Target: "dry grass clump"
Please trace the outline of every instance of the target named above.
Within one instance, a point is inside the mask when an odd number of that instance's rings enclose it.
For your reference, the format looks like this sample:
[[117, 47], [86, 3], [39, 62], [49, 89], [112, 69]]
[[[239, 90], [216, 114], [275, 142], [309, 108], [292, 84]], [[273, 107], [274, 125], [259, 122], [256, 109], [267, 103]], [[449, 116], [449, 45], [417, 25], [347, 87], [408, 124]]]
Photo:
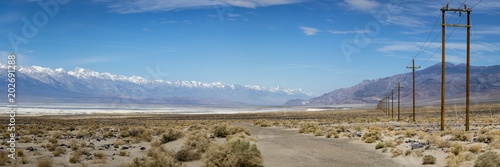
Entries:
[[421, 163], [425, 165], [430, 164], [435, 164], [436, 162], [436, 158], [434, 156], [430, 155], [425, 155], [422, 160], [423, 162]]
[[24, 156], [24, 151], [21, 149], [17, 149], [16, 152], [17, 157], [24, 157], [25, 155]]
[[221, 123], [223, 124], [218, 124], [213, 127], [212, 129], [212, 133], [213, 133], [215, 137], [219, 137], [221, 138], [226, 137], [230, 135], [233, 135], [238, 133], [243, 132], [248, 135], [250, 135], [250, 131], [248, 129], [241, 127], [237, 127], [230, 125], [227, 123]]
[[59, 141], [55, 138], [50, 138], [48, 141], [53, 144], [57, 144], [58, 142]]
[[97, 152], [93, 154], [94, 156], [93, 164], [94, 163], [106, 163], [107, 159], [108, 158], [106, 154], [100, 151], [98, 152]]
[[212, 145], [209, 149], [203, 156], [203, 162], [205, 166], [237, 166], [254, 167], [258, 167], [263, 166], [263, 163], [260, 151], [258, 150], [256, 145], [249, 142], [245, 140], [236, 139], [227, 142], [222, 145], [216, 144]]
[[452, 153], [456, 156], [461, 152], [465, 150], [464, 146], [461, 143], [455, 142], [451, 144], [450, 151]]
[[153, 138], [153, 132], [149, 130], [147, 130], [141, 127], [137, 128], [126, 128], [121, 130], [120, 133], [120, 137], [126, 138], [129, 137], [136, 139], [136, 141], [143, 141], [150, 142]]
[[376, 141], [381, 139], [381, 135], [380, 131], [369, 131], [367, 132], [363, 135], [361, 139], [366, 143], [374, 143]]
[[84, 149], [79, 149], [72, 152], [70, 156], [69, 162], [72, 163], [80, 163], [81, 161], [81, 159], [80, 159], [83, 154], [85, 157], [86, 158], [90, 157], [92, 154], [91, 155], [91, 150], [88, 148], [82, 148]]
[[210, 145], [210, 141], [208, 137], [208, 134], [204, 131], [193, 131], [188, 134], [184, 140], [184, 144], [183, 145], [179, 151], [175, 153], [174, 158], [180, 161], [188, 161], [197, 160], [201, 159], [202, 154], [206, 152], [208, 149]]
[[317, 132], [315, 131], [318, 130], [318, 123], [313, 122], [309, 122], [307, 123], [306, 123], [302, 125], [301, 126], [299, 130], [299, 133], [303, 133], [305, 134]]
[[463, 130], [455, 130], [451, 131], [452, 138], [451, 139], [451, 140], [456, 141], [470, 141], [470, 137], [471, 138], [469, 134]]
[[253, 124], [261, 127], [270, 127], [271, 125], [268, 121], [263, 119], [261, 119], [253, 121]]
[[0, 151], [0, 166], [3, 166], [7, 164], [8, 161], [9, 163], [9, 159], [6, 152], [2, 151]]
[[489, 151], [479, 156], [475, 162], [475, 166], [478, 167], [496, 167], [500, 166], [500, 155], [499, 155], [495, 152], [493, 152]]
[[170, 128], [161, 136], [160, 141], [163, 144], [167, 143], [171, 141], [174, 141], [182, 137], [183, 137], [184, 133], [180, 130]]
[[130, 155], [127, 151], [121, 150], [118, 155], [121, 156], [129, 156]]
[[392, 150], [391, 148], [392, 157], [396, 157], [403, 154], [403, 151], [402, 150], [397, 148], [393, 148]]
[[462, 162], [467, 161], [471, 161], [475, 159], [475, 155], [473, 153], [469, 152], [463, 152], [457, 155], [453, 154], [451, 154], [446, 158], [446, 162], [449, 167], [457, 167], [461, 166]]
[[417, 135], [417, 130], [413, 129], [408, 129], [404, 132], [404, 136], [410, 138], [416, 135]]
[[474, 145], [470, 145], [467, 150], [471, 152], [476, 154], [481, 152], [482, 149], [480, 145], [478, 144], [472, 144]]
[[325, 133], [325, 129], [322, 127], [318, 129], [314, 132], [314, 136], [323, 136]]
[[38, 167], [51, 167], [53, 166], [53, 162], [52, 159], [45, 157], [47, 158], [43, 158], [38, 161], [37, 166]]
[[339, 132], [335, 131], [337, 130], [330, 129], [328, 130], [327, 130], [326, 134], [326, 138], [331, 138], [333, 136], [335, 138], [339, 138]]
[[59, 146], [52, 152], [55, 157], [56, 157], [66, 154], [66, 148], [61, 146]]
[[132, 163], [124, 166], [127, 167], [180, 167], [182, 166], [182, 162], [180, 162], [176, 161], [173, 157], [166, 155], [168, 156], [162, 156], [158, 158], [154, 159], [149, 159], [144, 157], [140, 158], [135, 158]]
[[449, 148], [451, 146], [451, 142], [450, 141], [445, 139], [441, 139], [440, 135], [437, 133], [433, 133], [425, 137], [425, 139], [429, 144], [437, 146], [439, 148]]
[[73, 139], [70, 141], [70, 146], [73, 151], [75, 151], [79, 149], [79, 146], [77, 140]]
[[380, 149], [385, 148], [385, 146], [384, 142], [378, 142], [376, 146], [375, 145], [375, 149]]

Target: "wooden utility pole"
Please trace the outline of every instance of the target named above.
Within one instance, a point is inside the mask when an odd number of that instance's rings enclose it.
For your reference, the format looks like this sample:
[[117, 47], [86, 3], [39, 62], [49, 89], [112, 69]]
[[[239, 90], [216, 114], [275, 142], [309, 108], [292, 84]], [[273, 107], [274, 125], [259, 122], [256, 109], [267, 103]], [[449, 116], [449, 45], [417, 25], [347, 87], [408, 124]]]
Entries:
[[390, 116], [390, 114], [389, 110], [390, 112], [389, 107], [389, 94], [388, 93], [386, 97], [387, 97], [386, 103], [387, 109], [386, 107], [387, 111], [387, 115]]
[[392, 114], [392, 118], [394, 118], [394, 89], [391, 90], [392, 98], [391, 102], [392, 104], [392, 112], [391, 110]]
[[470, 12], [472, 11], [470, 8], [466, 8], [466, 5], [464, 5], [464, 10], [467, 10], [467, 20], [468, 18], [467, 25], [467, 58], [466, 77], [466, 131], [469, 131], [469, 120], [470, 114], [469, 107], [470, 97], [469, 99], [470, 93], [470, 33], [471, 25]]
[[413, 58], [412, 62], [412, 66], [411, 67], [407, 67], [407, 68], [411, 68], [413, 72], [413, 122], [416, 122], [415, 117], [415, 70], [416, 68], [420, 68], [420, 66], [415, 66], [415, 61]]
[[[465, 127], [466, 125], [466, 131], [469, 131], [469, 116], [470, 118], [469, 110], [469, 106], [470, 98], [469, 100], [470, 90], [470, 28], [472, 27], [470, 21], [470, 13], [472, 10], [471, 8], [467, 8], [466, 4], [462, 10], [462, 8], [450, 9], [448, 5], [448, 3], [445, 7], [441, 8], [442, 14], [442, 88], [441, 111], [441, 131], [445, 130], [444, 129], [444, 93], [445, 71], [445, 28], [446, 26], [455, 27], [466, 27], [467, 29], [467, 54], [466, 77], [466, 122]], [[460, 17], [462, 12], [467, 12], [467, 25], [453, 24], [446, 24], [445, 21], [445, 11], [459, 12]]]
[[442, 73], [441, 92], [441, 125], [440, 130], [443, 131], [444, 131], [444, 119], [445, 101], [445, 34], [446, 29], [445, 26], [445, 11], [450, 8], [448, 8], [448, 4], [447, 3], [446, 8], [441, 8], [442, 14]]
[[400, 121], [400, 88], [403, 88], [400, 86], [400, 82], [398, 82], [398, 87], [397, 85], [398, 91], [398, 117], [397, 121]]

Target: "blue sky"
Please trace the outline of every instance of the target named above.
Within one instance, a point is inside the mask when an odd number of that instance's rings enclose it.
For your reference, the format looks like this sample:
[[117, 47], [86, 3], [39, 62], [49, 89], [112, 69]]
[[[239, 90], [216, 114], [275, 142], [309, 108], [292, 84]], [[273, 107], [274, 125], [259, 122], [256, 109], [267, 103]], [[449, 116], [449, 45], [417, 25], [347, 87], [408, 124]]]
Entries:
[[[427, 1], [340, 0], [249, 0], [245, 1], [227, 0], [128, 0], [124, 1], [112, 0], [45, 0], [41, 1], [27, 0], [0, 1], [0, 55], [14, 52], [20, 56], [18, 62], [22, 65], [35, 65], [53, 68], [63, 68], [68, 71], [80, 66], [97, 71], [129, 76], [136, 75], [151, 79], [174, 80], [191, 80], [203, 82], [220, 82], [270, 87], [299, 88], [319, 95], [339, 88], [352, 86], [366, 79], [372, 79], [410, 72], [405, 68], [414, 56], [417, 64], [425, 68], [441, 61], [440, 9], [451, 0]], [[499, 16], [500, 2], [492, 0], [467, 0], [466, 5], [473, 7], [472, 18], [473, 29], [472, 48], [472, 65], [500, 65], [500, 27]], [[465, 63], [465, 29], [448, 27], [447, 60], [453, 63]], [[449, 12], [446, 16], [450, 23], [466, 23], [466, 16]], [[449, 7], [456, 8], [462, 6], [463, 0], [452, 0]]]

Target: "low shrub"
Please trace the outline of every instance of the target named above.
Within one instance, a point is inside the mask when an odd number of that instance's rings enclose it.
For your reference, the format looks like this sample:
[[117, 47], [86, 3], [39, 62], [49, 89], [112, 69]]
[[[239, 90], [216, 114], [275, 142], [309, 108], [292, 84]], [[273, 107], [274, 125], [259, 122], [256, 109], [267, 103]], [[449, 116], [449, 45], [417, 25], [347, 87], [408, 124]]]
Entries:
[[106, 153], [105, 155], [104, 153], [100, 151], [95, 153], [94, 154], [94, 158], [93, 162], [96, 163], [106, 163], [107, 159]]
[[392, 156], [392, 157], [396, 157], [404, 153], [403, 152], [403, 151], [399, 149], [395, 148], [391, 150]]
[[366, 143], [373, 143], [378, 140], [380, 140], [381, 136], [379, 135], [381, 135], [379, 131], [368, 131], [370, 132], [366, 132], [362, 137], [362, 141], [364, 141]]
[[38, 167], [52, 167], [53, 165], [53, 163], [52, 159], [48, 158], [43, 158], [39, 160], [37, 166]]
[[48, 141], [53, 144], [57, 144], [58, 142], [59, 141], [55, 138], [50, 138]]
[[7, 153], [3, 151], [0, 151], [0, 166], [5, 166], [9, 160]]
[[206, 152], [208, 150], [210, 143], [210, 139], [209, 141], [208, 134], [204, 131], [194, 131], [190, 133], [185, 137], [183, 145], [179, 151], [174, 155], [174, 158], [180, 161], [188, 161], [197, 160], [201, 158], [202, 154]]
[[455, 130], [451, 132], [452, 137], [451, 140], [458, 141], [470, 141], [470, 135], [468, 135], [465, 131], [459, 130]]
[[120, 151], [118, 155], [121, 156], [127, 156], [128, 155], [127, 151], [122, 151], [124, 150]]
[[468, 151], [473, 152], [471, 153], [476, 153], [476, 154], [480, 152], [481, 150], [481, 146], [478, 144], [474, 144], [468, 147]]
[[180, 138], [184, 135], [182, 131], [175, 129], [169, 128], [162, 136], [160, 140], [161, 143], [164, 144], [169, 142], [172, 141], [176, 140]]
[[55, 157], [58, 157], [62, 155], [66, 154], [66, 148], [61, 146], [58, 147], [52, 152]]
[[405, 156], [409, 156], [412, 152], [411, 150], [406, 150], [405, 152]]
[[489, 151], [479, 156], [475, 162], [475, 166], [478, 167], [496, 167], [500, 166], [500, 155], [499, 155], [495, 152], [493, 152]]
[[430, 155], [425, 155], [422, 160], [423, 162], [422, 164], [426, 165], [429, 164], [435, 164], [436, 162], [436, 158], [434, 156]]
[[464, 150], [465, 150], [463, 145], [459, 143], [452, 143], [450, 148], [450, 152], [452, 153], [456, 156], [461, 152]]
[[316, 131], [318, 128], [318, 123], [309, 122], [304, 124], [300, 127], [299, 132], [299, 133], [303, 133], [305, 134], [312, 133], [316, 132]]
[[131, 164], [126, 165], [126, 167], [182, 167], [182, 163], [177, 161], [172, 157], [168, 156], [163, 156], [157, 159], [148, 160], [147, 158], [135, 158]]
[[230, 125], [226, 123], [222, 123], [222, 124], [215, 125], [212, 129], [212, 133], [213, 133], [215, 137], [219, 137], [222, 138], [242, 132], [243, 132], [248, 135], [250, 135], [250, 131], [248, 129], [241, 127], [237, 127]]
[[203, 156], [203, 162], [205, 166], [238, 166], [255, 167], [259, 167], [263, 166], [263, 163], [260, 151], [258, 150], [256, 145], [244, 140], [237, 139], [233, 140], [227, 142], [222, 145], [215, 144], [211, 146], [207, 152]]
[[381, 142], [377, 143], [377, 145], [375, 147], [375, 149], [381, 149], [385, 147], [385, 144], [382, 142]]

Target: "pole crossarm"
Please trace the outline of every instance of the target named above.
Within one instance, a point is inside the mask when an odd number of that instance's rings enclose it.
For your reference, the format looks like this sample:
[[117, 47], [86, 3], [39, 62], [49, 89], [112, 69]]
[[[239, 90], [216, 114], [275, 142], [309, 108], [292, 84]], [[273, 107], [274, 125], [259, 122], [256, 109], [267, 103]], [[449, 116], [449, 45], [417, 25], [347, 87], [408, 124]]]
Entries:
[[444, 24], [444, 26], [449, 27], [459, 27], [466, 28], [470, 28], [473, 26], [468, 25], [458, 24]]

